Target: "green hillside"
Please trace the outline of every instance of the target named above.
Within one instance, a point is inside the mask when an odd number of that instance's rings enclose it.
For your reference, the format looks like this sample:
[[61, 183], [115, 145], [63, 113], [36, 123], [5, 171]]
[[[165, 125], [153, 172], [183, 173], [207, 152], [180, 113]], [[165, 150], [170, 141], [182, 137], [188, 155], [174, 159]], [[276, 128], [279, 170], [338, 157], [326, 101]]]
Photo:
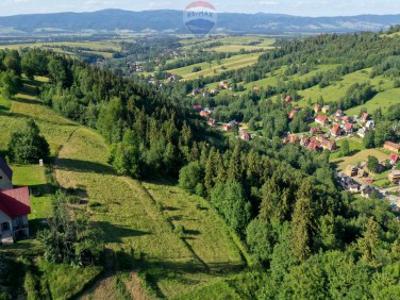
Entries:
[[[127, 177], [118, 176], [108, 164], [109, 147], [101, 136], [97, 133], [59, 116], [41, 103], [35, 96], [24, 93], [18, 94], [11, 104], [10, 111], [3, 111], [0, 115], [0, 122], [2, 129], [1, 149], [5, 149], [11, 132], [26, 118], [33, 118], [51, 145], [52, 154], [56, 156], [54, 167], [54, 178], [61, 187], [72, 191], [89, 202], [78, 209], [87, 210], [91, 220], [103, 231], [107, 250], [113, 253], [112, 266], [104, 271], [104, 276], [90, 284], [87, 291], [82, 288], [98, 275], [98, 271], [76, 269], [76, 276], [70, 276], [74, 269], [63, 275], [61, 267], [38, 263], [37, 267], [46, 269], [49, 274], [39, 279], [48, 283], [53, 298], [67, 298], [78, 293], [84, 298], [111, 296], [115, 299], [119, 298], [115, 278], [122, 278], [127, 287], [131, 285], [131, 274], [138, 272], [150, 289], [147, 293], [170, 298], [179, 296], [219, 278], [223, 278], [246, 265], [241, 252], [236, 244], [235, 234], [228, 229], [206, 201], [198, 197], [189, 195], [180, 189], [167, 183], [146, 183], [133, 180]], [[15, 166], [15, 185], [28, 185], [33, 188], [50, 184], [42, 166]], [[47, 218], [51, 209], [51, 199], [46, 193], [42, 196], [33, 197], [31, 222], [35, 224], [43, 218]], [[29, 249], [34, 241], [30, 240], [22, 245]], [[60, 291], [60, 281], [65, 283]], [[4, 251], [16, 251], [12, 248]], [[73, 280], [78, 279], [79, 285]]]

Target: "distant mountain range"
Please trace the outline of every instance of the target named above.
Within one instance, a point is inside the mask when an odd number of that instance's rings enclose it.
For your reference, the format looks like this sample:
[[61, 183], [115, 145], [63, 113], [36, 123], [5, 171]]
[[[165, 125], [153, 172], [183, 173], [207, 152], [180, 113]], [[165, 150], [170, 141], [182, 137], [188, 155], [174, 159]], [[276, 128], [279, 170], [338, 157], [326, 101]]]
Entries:
[[[118, 30], [126, 30], [138, 32], [164, 32], [183, 33], [188, 32], [183, 23], [182, 11], [172, 10], [158, 10], [137, 12], [111, 9], [101, 11], [82, 13], [65, 13], [18, 15], [14, 16], [0, 17], [0, 34], [5, 35], [20, 35], [44, 33], [72, 33], [89, 31], [102, 32], [112, 32]], [[363, 15], [347, 17], [302, 17], [278, 14], [267, 14], [263, 13], [251, 14], [229, 13], [220, 13], [215, 31], [229, 33], [298, 34], [330, 33], [334, 32], [341, 33], [364, 31], [378, 31], [400, 23], [400, 15]]]

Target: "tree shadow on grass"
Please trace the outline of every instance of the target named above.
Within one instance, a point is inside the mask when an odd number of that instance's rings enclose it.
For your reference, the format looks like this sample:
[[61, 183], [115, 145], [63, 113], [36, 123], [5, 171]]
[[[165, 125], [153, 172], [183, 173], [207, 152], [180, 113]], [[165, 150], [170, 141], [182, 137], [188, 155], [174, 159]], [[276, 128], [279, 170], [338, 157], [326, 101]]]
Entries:
[[132, 229], [127, 227], [119, 226], [114, 225], [108, 222], [98, 221], [93, 224], [95, 228], [99, 228], [101, 230], [102, 238], [106, 243], [122, 243], [122, 238], [133, 237], [138, 237], [152, 234], [151, 232], [139, 230]]
[[16, 96], [16, 97], [13, 98], [13, 101], [20, 103], [26, 104], [43, 105], [43, 102], [39, 100], [35, 99], [29, 99]]
[[53, 195], [57, 189], [59, 189], [60, 188], [56, 185], [51, 183], [45, 183], [43, 184], [31, 185], [29, 186], [30, 194], [36, 197], [40, 197], [49, 196]]
[[63, 170], [79, 172], [86, 173], [95, 173], [112, 175], [116, 175], [114, 169], [110, 166], [94, 162], [73, 159], [60, 158], [56, 160], [56, 168]]
[[179, 211], [180, 209], [176, 207], [168, 206], [163, 206], [163, 211]]

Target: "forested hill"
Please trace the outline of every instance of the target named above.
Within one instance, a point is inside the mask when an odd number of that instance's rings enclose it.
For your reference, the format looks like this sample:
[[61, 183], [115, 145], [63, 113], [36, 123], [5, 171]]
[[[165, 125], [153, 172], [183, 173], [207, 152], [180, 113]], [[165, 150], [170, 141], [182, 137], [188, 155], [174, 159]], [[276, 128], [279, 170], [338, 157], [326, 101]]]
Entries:
[[[158, 177], [179, 179], [179, 186], [188, 192], [205, 198], [226, 223], [246, 244], [258, 268], [251, 269], [251, 279], [229, 283], [238, 289], [242, 299], [396, 299], [399, 294], [400, 225], [397, 212], [392, 211], [389, 204], [374, 198], [361, 200], [342, 190], [338, 184], [331, 164], [329, 152], [311, 152], [294, 144], [282, 145], [282, 137], [288, 130], [296, 131], [297, 125], [308, 119], [309, 109], [289, 123], [288, 112], [294, 108], [280, 99], [282, 95], [298, 90], [296, 82], [271, 90], [260, 96], [254, 93], [229, 101], [229, 107], [235, 115], [253, 119], [254, 126], [263, 126], [262, 136], [248, 143], [235, 138], [225, 139], [216, 133], [213, 139], [207, 137], [214, 131], [203, 129], [204, 122], [194, 118], [185, 108], [191, 102], [181, 85], [194, 83], [177, 83], [177, 88], [156, 90], [153, 85], [133, 79], [126, 79], [57, 54], [36, 50], [9, 51], [0, 51], [1, 91], [6, 98], [12, 97], [21, 90], [21, 81], [42, 76], [49, 79], [48, 83], [41, 86], [40, 99], [51, 108], [67, 117], [99, 131], [112, 146], [109, 161], [118, 174], [146, 180]], [[389, 41], [373, 33], [342, 36], [321, 36], [299, 41], [285, 41], [277, 49], [261, 57], [252, 74], [250, 69], [238, 72], [250, 77], [261, 76], [280, 67], [290, 65], [285, 70], [288, 76], [318, 63], [344, 63], [343, 73], [337, 68], [337, 77], [352, 69], [363, 68], [371, 69], [369, 75], [380, 74], [388, 78], [399, 78], [397, 37]], [[398, 132], [392, 124], [399, 119], [400, 109], [393, 107], [391, 116], [376, 118], [378, 128], [392, 128], [389, 134], [400, 140]], [[362, 58], [362, 66], [348, 64], [355, 57]], [[356, 93], [347, 95], [349, 99], [366, 100]], [[329, 84], [333, 77], [328, 73], [324, 84]], [[313, 61], [317, 52], [321, 61]], [[322, 84], [317, 79], [309, 85]], [[205, 285], [203, 292], [213, 288]], [[192, 294], [185, 299], [196, 299]], [[339, 55], [342, 61], [333, 61]], [[220, 114], [227, 108], [220, 108]], [[149, 282], [155, 284], [149, 275]]]
[[[171, 32], [182, 33], [186, 32], [182, 19], [182, 12], [173, 10], [159, 10], [138, 12], [119, 10], [102, 10], [102, 11], [83, 13], [67, 13], [45, 14], [21, 15], [4, 17], [0, 17], [0, 29], [6, 30], [19, 34], [51, 31], [56, 32], [79, 32], [85, 30], [102, 30], [113, 31], [119, 29], [125, 29], [138, 32], [152, 30], [159, 32]], [[316, 18], [264, 13], [253, 14], [219, 13], [218, 18], [217, 32], [245, 33], [282, 34], [291, 33], [318, 33], [337, 32], [378, 31], [396, 24], [400, 24], [400, 15], [364, 15], [348, 17], [320, 17]]]

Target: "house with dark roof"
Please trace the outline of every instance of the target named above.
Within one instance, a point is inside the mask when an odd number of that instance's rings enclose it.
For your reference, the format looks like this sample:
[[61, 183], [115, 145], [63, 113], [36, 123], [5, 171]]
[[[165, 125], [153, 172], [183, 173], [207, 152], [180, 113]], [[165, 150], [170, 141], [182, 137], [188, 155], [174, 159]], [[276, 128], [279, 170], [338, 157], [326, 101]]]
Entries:
[[12, 182], [13, 172], [4, 159], [0, 156], [0, 190], [3, 189], [11, 189], [12, 187]]
[[14, 189], [0, 191], [0, 239], [2, 244], [9, 244], [20, 238], [29, 236], [28, 216], [31, 212], [28, 186]]

